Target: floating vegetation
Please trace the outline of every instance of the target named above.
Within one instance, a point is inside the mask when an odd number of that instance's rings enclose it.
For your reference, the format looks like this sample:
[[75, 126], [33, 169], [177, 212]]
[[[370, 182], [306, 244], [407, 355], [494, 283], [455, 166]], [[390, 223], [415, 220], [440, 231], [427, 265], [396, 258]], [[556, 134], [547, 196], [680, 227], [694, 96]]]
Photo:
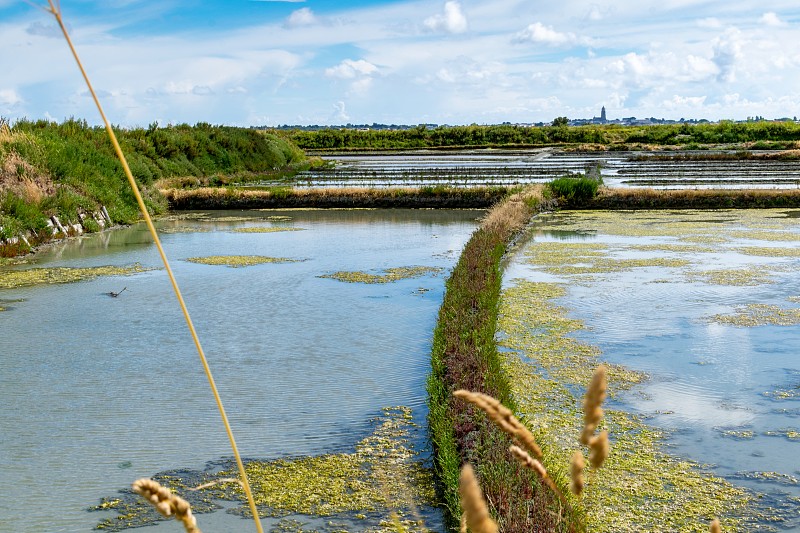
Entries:
[[685, 259], [660, 257], [617, 259], [608, 256], [609, 250], [606, 245], [599, 243], [587, 243], [543, 242], [535, 241], [526, 251], [525, 256], [530, 264], [544, 267], [545, 271], [554, 275], [573, 276], [592, 274], [620, 272], [638, 268], [652, 267], [673, 268], [688, 266], [691, 262]]
[[794, 308], [788, 309], [780, 307], [776, 305], [764, 304], [750, 304], [736, 308], [736, 313], [728, 315], [721, 314], [712, 316], [710, 320], [717, 323], [743, 327], [754, 327], [767, 325], [788, 326], [800, 325], [800, 308]]
[[56, 284], [76, 282], [104, 276], [114, 276], [131, 275], [151, 270], [137, 263], [129, 267], [109, 266], [72, 268], [64, 267], [42, 268], [35, 268], [23, 270], [6, 270], [0, 277], [0, 289], [8, 289], [45, 284]]
[[274, 233], [278, 232], [301, 231], [306, 228], [301, 228], [286, 226], [267, 226], [265, 227], [252, 227], [238, 228], [233, 230], [234, 232], [239, 233]]
[[177, 226], [173, 227], [163, 227], [158, 230], [158, 233], [163, 234], [192, 233], [206, 233], [211, 231], [212, 229], [195, 226]]
[[265, 220], [271, 221], [278, 222], [290, 221], [293, 220], [293, 217], [284, 215], [273, 215], [265, 217]]
[[764, 432], [764, 436], [774, 436], [783, 437], [791, 441], [800, 441], [800, 432], [796, 429], [789, 428], [779, 429], [780, 430], [768, 431]]
[[790, 400], [800, 398], [800, 386], [790, 389], [780, 388], [770, 391], [764, 392], [763, 396], [770, 398], [774, 400]]
[[233, 255], [231, 256], [217, 256], [197, 257], [187, 258], [187, 261], [201, 264], [210, 265], [225, 266], [237, 268], [269, 263], [279, 263], [300, 262], [296, 259], [261, 256]]
[[360, 271], [339, 271], [334, 273], [317, 276], [323, 278], [335, 279], [343, 282], [356, 283], [377, 284], [394, 282], [403, 279], [407, 279], [420, 277], [441, 272], [444, 269], [437, 267], [414, 266], [410, 267], [400, 267], [390, 268], [382, 270], [382, 274], [376, 274]]
[[753, 256], [770, 257], [800, 257], [800, 248], [772, 247], [742, 247], [735, 250], [740, 253]]
[[781, 242], [800, 241], [800, 234], [783, 231], [749, 230], [747, 231], [735, 231], [731, 233], [732, 237], [738, 240], [744, 239], [749, 240], [774, 241]]
[[753, 266], [748, 268], [734, 269], [721, 269], [690, 272], [686, 275], [689, 281], [706, 283], [718, 285], [741, 286], [755, 286], [774, 282], [767, 270], [762, 267], [757, 266]]
[[[605, 427], [613, 437], [612, 453], [604, 464], [602, 474], [591, 478], [585, 490], [587, 531], [707, 531], [707, 520], [721, 515], [725, 529], [737, 530], [756, 521], [755, 516], [745, 515], [746, 509], [755, 500], [749, 493], [703, 470], [700, 465], [671, 456], [662, 451], [665, 445], [665, 433], [646, 424], [641, 417], [609, 408], [605, 415]], [[599, 361], [598, 348], [578, 342], [567, 335], [583, 326], [579, 321], [568, 318], [565, 310], [549, 301], [565, 294], [564, 286], [518, 280], [516, 285], [503, 292], [499, 328], [504, 335], [500, 343], [511, 350], [502, 353], [520, 413], [545, 450], [545, 463], [552, 476], [566, 476], [570, 457], [576, 446], [576, 429], [582, 426], [581, 395]], [[610, 364], [608, 376], [610, 392], [628, 389], [645, 379], [645, 375]]]
[[695, 254], [700, 253], [712, 253], [716, 251], [715, 248], [708, 246], [700, 246], [696, 244], [668, 243], [660, 243], [656, 244], [648, 244], [627, 246], [626, 249], [644, 252], [652, 252], [683, 253]]
[[28, 256], [17, 256], [13, 257], [0, 257], [0, 267], [7, 266], [13, 266], [32, 263], [32, 259]]
[[[348, 532], [347, 522], [359, 524], [353, 531], [399, 531], [387, 517], [394, 514], [398, 522], [409, 527], [408, 532], [427, 531], [421, 524], [420, 514], [431, 511], [436, 502], [433, 473], [420, 459], [419, 453], [410, 442], [412, 434], [420, 430], [412, 420], [411, 410], [406, 407], [392, 407], [383, 409], [383, 415], [376, 419], [373, 433], [357, 443], [354, 452], [268, 461], [250, 461], [245, 464], [260, 516], [277, 518], [274, 531], [305, 531], [303, 518], [334, 517], [337, 521], [321, 527], [318, 520], [311, 531]], [[239, 506], [229, 511], [246, 516], [250, 513], [241, 487], [230, 479], [236, 476], [235, 465], [228, 463], [222, 469], [212, 468], [202, 472], [185, 471], [162, 473], [152, 477], [191, 503], [194, 515], [210, 512], [221, 508], [215, 501], [225, 500], [239, 502]], [[114, 511], [118, 515], [101, 521], [95, 529], [115, 531], [152, 524], [161, 518], [150, 506], [127, 490], [117, 496], [104, 499], [90, 510]], [[193, 485], [203, 487], [193, 491]]]
[[749, 440], [755, 438], [755, 431], [750, 430], [719, 429], [721, 436], [738, 440]]

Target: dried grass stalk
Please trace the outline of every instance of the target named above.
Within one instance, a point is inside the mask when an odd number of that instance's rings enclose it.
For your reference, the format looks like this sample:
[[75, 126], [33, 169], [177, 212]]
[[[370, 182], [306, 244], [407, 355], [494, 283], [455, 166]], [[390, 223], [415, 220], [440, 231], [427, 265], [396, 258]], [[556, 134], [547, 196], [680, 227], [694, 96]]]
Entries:
[[607, 383], [606, 370], [605, 366], [601, 365], [595, 370], [590, 384], [586, 391], [583, 403], [584, 411], [584, 428], [579, 441], [584, 445], [588, 445], [603, 415], [603, 411], [601, 406], [606, 396]]
[[455, 396], [463, 399], [471, 403], [485, 412], [490, 419], [502, 430], [509, 435], [522, 447], [537, 459], [542, 459], [542, 452], [535, 439], [532, 433], [513, 415], [512, 411], [505, 406], [498, 400], [488, 395], [476, 392], [467, 391], [462, 389], [454, 392]]
[[605, 430], [590, 440], [589, 447], [589, 460], [592, 467], [596, 469], [600, 468], [605, 460], [608, 456], [610, 450], [608, 436], [608, 432]]
[[721, 528], [720, 523], [718, 519], [714, 519], [710, 524], [710, 532], [713, 533], [721, 533]]
[[573, 494], [579, 497], [582, 493], [585, 485], [583, 473], [584, 473], [585, 463], [583, 453], [580, 451], [575, 451], [571, 459], [570, 466], [570, 471], [571, 481], [570, 488]]
[[173, 516], [178, 520], [182, 522], [187, 533], [201, 533], [200, 529], [197, 527], [196, 520], [191, 511], [190, 505], [187, 501], [171, 492], [168, 488], [162, 486], [157, 482], [148, 478], [143, 478], [134, 482], [132, 486], [133, 490], [152, 504], [162, 516], [169, 518]]
[[513, 445], [508, 449], [512, 454], [517, 459], [527, 468], [534, 471], [539, 476], [540, 480], [544, 483], [557, 495], [564, 505], [566, 505], [566, 501], [563, 494], [549, 475], [541, 462], [533, 458], [524, 450], [517, 446]]
[[490, 516], [489, 512], [471, 465], [467, 463], [462, 467], [459, 479], [459, 491], [463, 510], [462, 523], [462, 531], [466, 532], [465, 524], [472, 533], [498, 533], [498, 526]]

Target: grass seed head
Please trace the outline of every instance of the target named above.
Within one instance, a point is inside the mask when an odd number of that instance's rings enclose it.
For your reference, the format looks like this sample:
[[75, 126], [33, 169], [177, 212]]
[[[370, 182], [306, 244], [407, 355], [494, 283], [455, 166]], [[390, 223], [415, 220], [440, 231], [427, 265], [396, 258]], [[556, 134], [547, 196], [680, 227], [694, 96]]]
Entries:
[[600, 468], [607, 457], [608, 457], [610, 449], [608, 438], [608, 432], [604, 430], [596, 436], [592, 438], [589, 444], [589, 460], [592, 467], [596, 469]]
[[176, 519], [182, 522], [187, 533], [201, 533], [200, 529], [197, 527], [196, 520], [191, 511], [190, 505], [187, 501], [171, 492], [168, 488], [162, 486], [157, 482], [148, 478], [143, 478], [134, 482], [132, 486], [134, 492], [138, 494], [151, 503], [162, 516], [169, 518], [174, 515]]
[[710, 532], [713, 533], [721, 533], [721, 528], [720, 523], [718, 519], [714, 519], [710, 524]]
[[584, 486], [584, 479], [583, 475], [585, 464], [583, 453], [580, 451], [575, 451], [571, 459], [570, 466], [571, 483], [570, 486], [571, 490], [576, 496], [580, 496], [582, 494]]
[[490, 516], [489, 512], [471, 465], [467, 463], [462, 467], [459, 479], [459, 491], [466, 525], [472, 533], [498, 533], [498, 526]]

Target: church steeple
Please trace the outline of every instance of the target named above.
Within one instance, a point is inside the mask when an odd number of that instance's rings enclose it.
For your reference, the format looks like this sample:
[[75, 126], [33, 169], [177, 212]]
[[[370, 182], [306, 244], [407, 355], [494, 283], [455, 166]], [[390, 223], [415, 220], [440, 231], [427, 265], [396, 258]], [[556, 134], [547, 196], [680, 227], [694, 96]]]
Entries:
[[606, 110], [604, 106], [601, 109], [601, 113], [600, 118], [602, 123], [606, 123], [607, 121], [606, 114]]

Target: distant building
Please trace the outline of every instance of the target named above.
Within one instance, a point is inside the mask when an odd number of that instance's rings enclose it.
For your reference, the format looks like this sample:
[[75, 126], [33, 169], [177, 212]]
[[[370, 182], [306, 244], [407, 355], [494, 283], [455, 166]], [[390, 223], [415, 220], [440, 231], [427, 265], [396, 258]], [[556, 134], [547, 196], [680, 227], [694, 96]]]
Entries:
[[600, 119], [601, 123], [605, 124], [607, 122], [606, 111], [605, 107], [603, 106], [601, 109], [601, 114]]

